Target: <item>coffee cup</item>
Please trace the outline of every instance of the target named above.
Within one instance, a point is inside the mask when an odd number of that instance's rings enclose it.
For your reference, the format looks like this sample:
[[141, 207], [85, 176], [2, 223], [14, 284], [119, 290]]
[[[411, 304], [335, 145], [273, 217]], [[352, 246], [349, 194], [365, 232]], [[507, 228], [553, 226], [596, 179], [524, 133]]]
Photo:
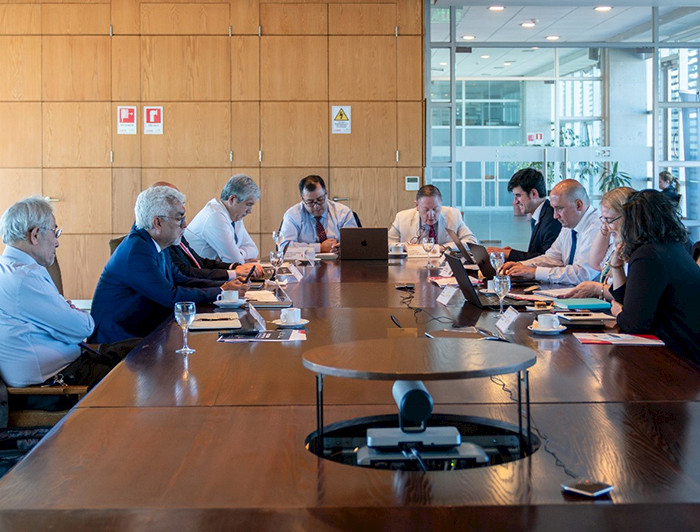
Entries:
[[390, 253], [395, 254], [400, 254], [404, 253], [404, 248], [402, 244], [392, 244], [390, 248]]
[[543, 314], [538, 317], [539, 328], [545, 330], [554, 330], [559, 328], [560, 324], [558, 316], [551, 314]]
[[234, 303], [238, 302], [239, 298], [239, 294], [238, 290], [225, 290], [218, 294], [216, 300], [219, 301], [229, 303]]
[[301, 310], [298, 308], [286, 308], [281, 310], [280, 320], [283, 324], [287, 325], [291, 325], [298, 324], [301, 320]]

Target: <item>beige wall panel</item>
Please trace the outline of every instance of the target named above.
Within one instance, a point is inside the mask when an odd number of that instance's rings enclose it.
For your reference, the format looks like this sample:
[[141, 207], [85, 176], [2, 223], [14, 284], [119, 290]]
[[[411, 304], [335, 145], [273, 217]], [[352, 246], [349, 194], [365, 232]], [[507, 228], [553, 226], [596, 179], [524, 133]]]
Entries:
[[143, 37], [141, 41], [142, 95], [142, 100], [156, 100], [171, 101], [194, 100], [222, 101], [230, 99], [230, 49], [227, 37], [166, 36], [168, 37]]
[[135, 35], [140, 33], [140, 8], [141, 0], [111, 0], [111, 18], [114, 35]]
[[112, 233], [125, 234], [129, 232], [135, 219], [134, 212], [135, 199], [142, 190], [141, 179], [141, 168], [118, 168], [112, 170], [112, 181], [111, 185], [112, 195]]
[[[249, 235], [255, 243], [258, 248], [259, 253], [258, 256], [258, 260], [264, 261], [269, 260], [269, 252], [272, 248], [271, 239], [271, 235], [262, 235], [259, 233], [251, 233], [249, 229]], [[266, 237], [265, 240], [269, 241], [268, 247], [264, 250], [262, 248], [261, 242], [265, 239], [262, 237]], [[248, 218], [246, 218], [246, 227], [248, 231]]]
[[[173, 166], [188, 167], [208, 166], [215, 167], [230, 165], [229, 157], [231, 137], [230, 103], [165, 103], [163, 113], [164, 135], [141, 135], [142, 147], [142, 167], [169, 167]], [[159, 105], [159, 102], [144, 102], [144, 104]]]
[[41, 100], [41, 38], [33, 36], [0, 36], [0, 101]]
[[41, 34], [41, 5], [37, 4], [8, 4], [3, 2], [0, 6], [0, 35], [6, 34], [13, 35], [37, 35]]
[[141, 2], [141, 33], [145, 35], [156, 35], [161, 34], [174, 35], [228, 35], [229, 23], [229, 3], [189, 3], [185, 4], [163, 3], [151, 3]]
[[43, 103], [43, 157], [44, 167], [110, 167], [111, 123], [111, 103], [100, 103], [84, 102], [82, 103]]
[[298, 166], [328, 166], [328, 141], [330, 116], [330, 109], [326, 103], [300, 102], [263, 102], [261, 109], [261, 131], [262, 167], [279, 166], [283, 167]]
[[238, 100], [260, 100], [260, 38], [247, 36], [235, 36], [231, 38], [231, 99], [235, 101]]
[[[347, 101], [343, 104], [351, 105], [352, 129], [352, 135], [341, 134], [330, 136], [330, 166], [362, 166], [367, 167], [396, 166], [396, 102], [351, 102]], [[330, 115], [330, 105], [327, 111]]]
[[233, 35], [249, 35], [253, 34], [257, 36], [259, 23], [259, 0], [231, 0], [230, 9], [231, 16], [230, 21]]
[[326, 4], [299, 3], [301, 4], [260, 4], [260, 24], [262, 28], [262, 35], [326, 35], [328, 31], [328, 8]]
[[278, 230], [284, 214], [288, 208], [300, 201], [298, 186], [299, 181], [304, 177], [311, 174], [320, 175], [326, 182], [330, 193], [334, 194], [328, 179], [328, 168], [324, 167], [314, 168], [309, 167], [305, 168], [261, 168], [261, 196], [264, 207], [261, 211], [260, 220], [261, 233], [270, 235], [273, 230]]
[[329, 4], [329, 34], [334, 35], [395, 35], [396, 19], [396, 6], [392, 4], [362, 3], [355, 4]]
[[423, 167], [416, 167], [414, 168], [398, 168], [397, 171], [396, 187], [397, 193], [397, 199], [396, 212], [415, 207], [415, 201], [416, 191], [405, 191], [405, 176], [419, 176], [419, 183], [421, 187], [424, 183], [423, 172]]
[[421, 166], [423, 163], [423, 144], [424, 134], [423, 109], [422, 102], [397, 102], [398, 143], [399, 157], [398, 166]]
[[59, 238], [60, 246], [57, 251], [57, 255], [61, 268], [64, 294], [67, 299], [92, 299], [97, 282], [109, 257], [109, 247], [108, 243], [112, 235], [108, 234], [92, 235], [81, 234], [77, 235], [64, 234]]
[[394, 208], [397, 202], [396, 177], [397, 168], [331, 168], [330, 172], [333, 189], [332, 195], [350, 198], [350, 201], [342, 202], [357, 213], [364, 227], [389, 227], [395, 216]]
[[399, 30], [399, 35], [423, 35], [423, 0], [397, 0], [397, 14]]
[[396, 37], [359, 37], [329, 37], [329, 99], [334, 100], [346, 99], [365, 100], [396, 100]]
[[0, 167], [25, 167], [42, 167], [41, 140], [42, 122], [41, 103], [0, 103]]
[[[141, 141], [140, 137], [143, 132], [143, 117], [142, 106], [137, 102], [116, 102], [111, 104], [112, 107], [111, 116], [112, 148], [113, 154], [112, 166], [125, 168], [141, 166]], [[121, 105], [136, 106], [137, 130], [137, 135], [117, 134], [118, 108]]]
[[261, 38], [261, 100], [283, 100], [287, 101], [312, 100], [328, 100], [328, 59], [327, 38], [315, 36], [307, 37], [281, 37], [274, 36]]
[[231, 102], [231, 124], [232, 128], [231, 133], [233, 157], [233, 165], [238, 166], [251, 166], [256, 167], [260, 164], [258, 158], [260, 146], [260, 104], [257, 102]]
[[112, 100], [140, 100], [141, 96], [140, 63], [140, 38], [137, 36], [112, 37], [111, 55], [112, 61]]
[[399, 37], [397, 44], [397, 100], [423, 100], [423, 67], [422, 56], [423, 46], [421, 37]]
[[59, 200], [54, 204], [57, 222], [64, 232], [73, 234], [88, 233], [112, 233], [112, 197], [111, 168], [64, 168], [60, 169], [43, 169], [43, 194]]
[[109, 37], [73, 36], [48, 36], [43, 38], [42, 71], [42, 92], [44, 100], [109, 100], [111, 89], [111, 61]]
[[2, 190], [2, 194], [0, 194], [0, 215], [13, 204], [20, 200], [33, 195], [42, 194], [42, 171], [37, 167], [32, 169], [0, 169], [0, 190]]
[[110, 7], [109, 3], [87, 5], [83, 3], [63, 4], [45, 3], [42, 7], [42, 33], [46, 35], [109, 35], [110, 25]]

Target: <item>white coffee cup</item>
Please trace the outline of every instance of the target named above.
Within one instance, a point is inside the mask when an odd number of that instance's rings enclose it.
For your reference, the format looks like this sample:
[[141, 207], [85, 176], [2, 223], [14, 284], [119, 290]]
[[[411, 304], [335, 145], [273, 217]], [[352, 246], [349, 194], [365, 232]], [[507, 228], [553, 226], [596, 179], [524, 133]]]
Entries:
[[298, 308], [286, 308], [281, 310], [280, 320], [283, 324], [290, 325], [298, 324], [301, 320], [301, 310]]
[[239, 298], [239, 294], [238, 290], [225, 290], [218, 294], [216, 299], [223, 302], [232, 303], [238, 302]]
[[404, 249], [403, 244], [392, 244], [390, 248], [390, 252], [393, 254], [400, 254], [404, 253]]
[[543, 314], [538, 317], [539, 328], [545, 330], [554, 330], [559, 328], [560, 324], [558, 316], [553, 314]]

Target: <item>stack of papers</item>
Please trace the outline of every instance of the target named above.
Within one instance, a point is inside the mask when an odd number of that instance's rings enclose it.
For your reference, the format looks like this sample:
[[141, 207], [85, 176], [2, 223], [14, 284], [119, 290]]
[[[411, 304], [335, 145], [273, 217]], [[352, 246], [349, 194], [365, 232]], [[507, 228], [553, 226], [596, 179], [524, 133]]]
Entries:
[[[428, 253], [423, 249], [422, 245], [407, 245], [407, 254], [408, 258], [428, 258]], [[440, 248], [437, 244], [430, 255], [431, 258], [438, 258], [441, 254]]]
[[665, 345], [663, 341], [652, 335], [638, 335], [615, 333], [574, 333], [573, 335], [583, 344], [600, 344], [611, 345], [634, 346], [661, 346]]
[[190, 330], [209, 330], [232, 329], [240, 329], [242, 326], [237, 313], [235, 312], [223, 312], [219, 313], [201, 313], [197, 314], [194, 321], [190, 326]]

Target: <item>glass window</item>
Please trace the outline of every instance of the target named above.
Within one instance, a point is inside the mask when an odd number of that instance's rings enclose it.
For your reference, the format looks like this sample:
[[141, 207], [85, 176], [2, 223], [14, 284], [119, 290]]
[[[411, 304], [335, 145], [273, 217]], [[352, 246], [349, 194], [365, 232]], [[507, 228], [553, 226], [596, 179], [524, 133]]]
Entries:
[[451, 98], [450, 81], [450, 49], [438, 48], [440, 49], [433, 49], [431, 56], [431, 82], [430, 93], [431, 101], [438, 102], [449, 102]]
[[450, 8], [432, 7], [430, 11], [430, 30], [431, 42], [450, 42]]

